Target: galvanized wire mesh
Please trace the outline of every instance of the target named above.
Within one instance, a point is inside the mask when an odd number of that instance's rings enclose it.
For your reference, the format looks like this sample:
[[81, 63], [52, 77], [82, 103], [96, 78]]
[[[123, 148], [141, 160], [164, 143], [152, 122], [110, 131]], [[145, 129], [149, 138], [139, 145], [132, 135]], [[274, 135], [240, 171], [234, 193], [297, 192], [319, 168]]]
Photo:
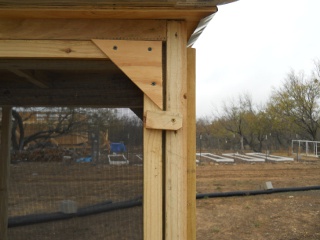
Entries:
[[[10, 170], [9, 195], [9, 239], [23, 240], [32, 239], [96, 239], [142, 239], [142, 194], [143, 190], [142, 149], [142, 126], [141, 121], [131, 114], [119, 114], [119, 110], [101, 109], [38, 108], [15, 108], [13, 112], [21, 117], [23, 125], [19, 125], [17, 116], [14, 117], [13, 132], [15, 136], [12, 151]], [[119, 144], [125, 147], [117, 151], [111, 147], [113, 143]]]

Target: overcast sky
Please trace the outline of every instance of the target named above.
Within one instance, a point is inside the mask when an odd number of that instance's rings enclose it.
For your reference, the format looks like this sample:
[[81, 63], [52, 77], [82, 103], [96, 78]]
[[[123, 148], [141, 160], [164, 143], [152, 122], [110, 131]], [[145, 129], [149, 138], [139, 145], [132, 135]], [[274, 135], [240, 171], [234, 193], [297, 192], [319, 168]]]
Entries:
[[197, 117], [210, 116], [215, 107], [221, 107], [222, 102], [237, 96], [242, 93], [250, 93], [255, 104], [265, 103], [271, 93], [273, 87], [280, 87], [286, 76], [292, 69], [298, 72], [302, 70], [308, 75], [312, 69], [314, 59], [320, 59], [320, 0], [240, 0], [236, 2], [221, 6], [218, 11], [194, 46], [197, 50]]

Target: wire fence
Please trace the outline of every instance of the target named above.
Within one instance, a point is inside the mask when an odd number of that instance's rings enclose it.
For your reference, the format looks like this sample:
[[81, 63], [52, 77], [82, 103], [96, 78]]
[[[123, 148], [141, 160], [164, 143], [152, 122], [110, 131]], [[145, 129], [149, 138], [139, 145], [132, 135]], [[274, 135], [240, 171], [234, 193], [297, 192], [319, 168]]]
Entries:
[[123, 115], [114, 110], [103, 109], [34, 108], [30, 109], [15, 108], [13, 112], [13, 147], [10, 168], [9, 191], [9, 239], [21, 240], [54, 239], [118, 239], [143, 239], [142, 209], [141, 205], [143, 189], [142, 127], [140, 120], [133, 116]]

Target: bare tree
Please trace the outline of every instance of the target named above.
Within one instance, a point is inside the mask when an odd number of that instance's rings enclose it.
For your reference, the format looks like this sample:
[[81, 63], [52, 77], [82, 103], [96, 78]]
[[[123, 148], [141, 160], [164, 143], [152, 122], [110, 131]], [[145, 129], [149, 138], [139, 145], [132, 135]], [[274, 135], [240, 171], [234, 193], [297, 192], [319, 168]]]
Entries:
[[319, 106], [320, 94], [320, 82], [313, 76], [307, 79], [303, 73], [297, 74], [292, 70], [288, 75], [286, 80], [281, 88], [273, 92], [269, 106], [269, 110], [279, 118], [284, 119], [288, 124], [292, 123], [297, 126], [300, 132], [300, 135], [310, 140], [317, 140], [317, 135], [320, 124], [320, 110]]
[[[57, 138], [57, 137], [69, 134], [74, 131], [79, 129], [84, 123], [84, 119], [80, 117], [76, 114], [76, 110], [71, 108], [59, 108], [49, 109], [47, 108], [43, 109], [22, 108], [18, 109], [13, 109], [12, 112], [13, 119], [12, 134], [12, 145], [14, 150], [21, 150], [31, 142], [39, 142], [37, 141], [45, 142], [51, 139]], [[26, 127], [31, 125], [25, 124], [25, 122], [31, 119], [35, 119], [40, 112], [41, 114], [42, 122], [36, 122], [33, 124], [37, 125], [38, 129], [32, 133], [28, 135], [25, 134]]]
[[219, 121], [222, 126], [228, 131], [234, 134], [234, 136], [238, 135], [240, 139], [240, 150], [244, 152], [244, 144], [248, 144], [252, 141], [252, 137], [248, 127], [250, 123], [249, 120], [253, 113], [252, 98], [247, 94], [243, 94], [245, 95], [240, 95], [236, 101], [233, 100], [226, 103], [224, 103], [223, 110], [223, 114], [219, 117]]

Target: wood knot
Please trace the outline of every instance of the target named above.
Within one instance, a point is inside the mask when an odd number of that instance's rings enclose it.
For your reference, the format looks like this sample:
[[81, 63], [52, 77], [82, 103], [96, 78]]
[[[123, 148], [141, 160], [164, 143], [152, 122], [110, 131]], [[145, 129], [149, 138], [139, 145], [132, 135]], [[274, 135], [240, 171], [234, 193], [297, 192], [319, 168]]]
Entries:
[[72, 51], [72, 49], [70, 48], [68, 48], [66, 49], [65, 50], [66, 53], [71, 53]]

